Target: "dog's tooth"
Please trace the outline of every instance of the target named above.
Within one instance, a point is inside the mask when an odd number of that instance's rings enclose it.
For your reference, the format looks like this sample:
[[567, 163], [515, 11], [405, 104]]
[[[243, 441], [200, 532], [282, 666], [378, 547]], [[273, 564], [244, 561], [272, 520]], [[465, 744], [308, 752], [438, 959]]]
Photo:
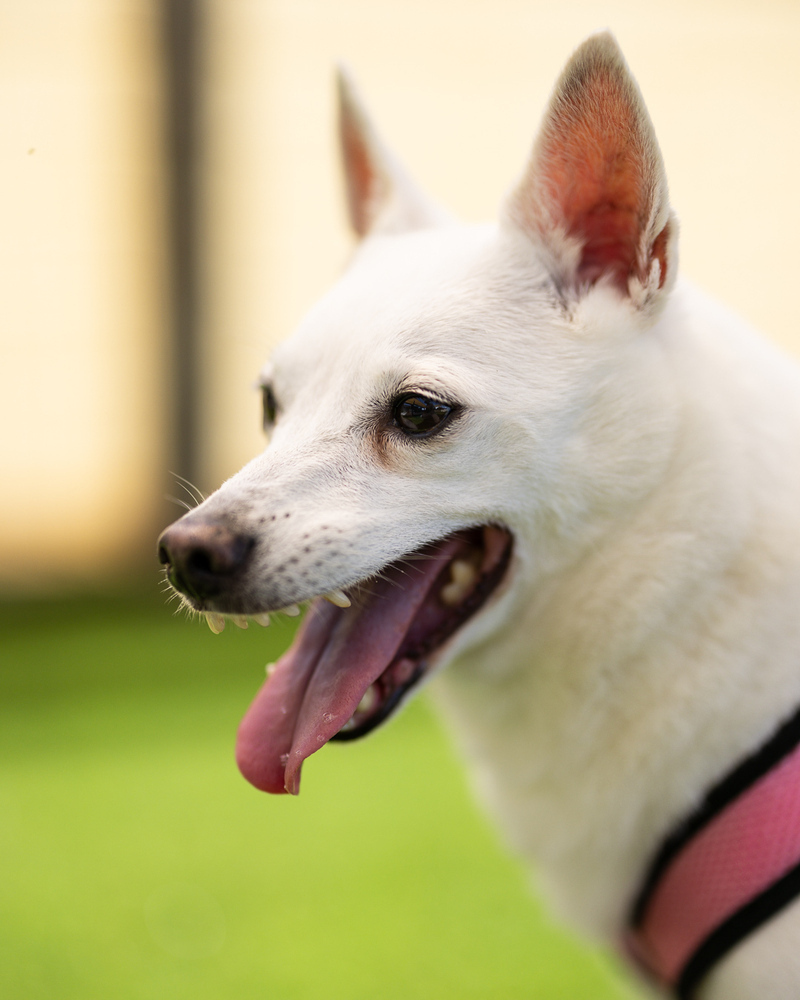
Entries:
[[372, 711], [377, 703], [378, 699], [378, 693], [374, 684], [372, 684], [363, 695], [355, 711], [363, 713], [368, 713]]
[[339, 589], [334, 589], [322, 595], [324, 599], [338, 607], [343, 608], [347, 608], [351, 606], [351, 601], [343, 591]]
[[232, 616], [232, 619], [237, 626], [242, 629], [248, 629], [248, 622], [246, 617], [242, 616]]
[[477, 578], [478, 572], [472, 563], [465, 560], [457, 559], [451, 563], [450, 572], [452, 581], [466, 587], [472, 585]]
[[266, 664], [265, 671], [267, 678], [271, 676], [275, 669], [277, 664], [276, 662], [271, 662]]
[[206, 617], [208, 625], [212, 632], [219, 635], [225, 628], [225, 619], [222, 615], [214, 613], [207, 613]]
[[459, 584], [453, 583], [449, 583], [443, 587], [440, 593], [440, 598], [443, 603], [450, 607], [456, 607], [460, 602], [464, 594], [463, 589]]
[[283, 608], [279, 611], [288, 616], [293, 617], [297, 617], [300, 613], [300, 609], [297, 604], [293, 604]]
[[443, 603], [451, 607], [457, 606], [467, 595], [478, 577], [478, 572], [472, 564], [465, 560], [455, 559], [450, 566], [450, 582], [443, 587], [440, 593], [440, 597]]
[[263, 627], [267, 627], [270, 625], [271, 621], [269, 613], [260, 613], [252, 616], [255, 622]]

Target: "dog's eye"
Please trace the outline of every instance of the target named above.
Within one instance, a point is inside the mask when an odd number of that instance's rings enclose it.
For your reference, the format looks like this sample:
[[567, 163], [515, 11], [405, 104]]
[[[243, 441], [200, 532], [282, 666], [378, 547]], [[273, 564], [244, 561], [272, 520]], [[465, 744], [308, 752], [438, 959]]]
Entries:
[[404, 433], [410, 436], [419, 437], [429, 436], [439, 430], [450, 415], [453, 410], [453, 406], [416, 394], [410, 394], [401, 397], [394, 403], [392, 412], [394, 424]]
[[278, 408], [274, 393], [270, 385], [261, 385], [262, 397], [263, 423], [264, 431], [269, 431], [275, 423]]

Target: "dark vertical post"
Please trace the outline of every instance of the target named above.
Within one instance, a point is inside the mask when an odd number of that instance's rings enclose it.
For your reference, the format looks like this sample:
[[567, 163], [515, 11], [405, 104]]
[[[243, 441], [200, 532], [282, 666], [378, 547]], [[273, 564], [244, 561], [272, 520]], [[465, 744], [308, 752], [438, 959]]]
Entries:
[[201, 60], [202, 56], [202, 0], [158, 0], [161, 7], [164, 61], [166, 174], [167, 178], [167, 225], [171, 345], [170, 372], [172, 403], [170, 418], [173, 423], [172, 471], [197, 485], [201, 475], [199, 449], [199, 418], [201, 402], [201, 363], [199, 281], [200, 245], [200, 199], [199, 166], [202, 120]]

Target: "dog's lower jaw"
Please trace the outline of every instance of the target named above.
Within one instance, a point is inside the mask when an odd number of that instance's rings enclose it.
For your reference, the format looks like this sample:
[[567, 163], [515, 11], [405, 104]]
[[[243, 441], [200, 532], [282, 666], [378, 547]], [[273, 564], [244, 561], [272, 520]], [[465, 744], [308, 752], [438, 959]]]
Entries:
[[[413, 626], [395, 657], [384, 672], [370, 686], [350, 719], [332, 739], [342, 741], [355, 739], [367, 734], [391, 715], [405, 697], [431, 670], [430, 657], [437, 661], [440, 650], [455, 633], [480, 610], [496, 589], [507, 573], [512, 551], [512, 541], [509, 533], [492, 525], [469, 533], [461, 533], [465, 543], [461, 552], [451, 559], [445, 571], [434, 584], [434, 604], [425, 608], [427, 618], [415, 631]], [[439, 616], [433, 617], [432, 608], [438, 608]]]
[[419, 683], [451, 638], [485, 604], [505, 576], [511, 558], [512, 538], [508, 531], [489, 525], [479, 528], [456, 532], [383, 569], [378, 578], [354, 593], [354, 607], [343, 611], [314, 603], [292, 648], [278, 663], [241, 725], [236, 753], [241, 771], [256, 787], [269, 792], [298, 791], [301, 763], [331, 738], [353, 739], [366, 734], [391, 715], [411, 689]]

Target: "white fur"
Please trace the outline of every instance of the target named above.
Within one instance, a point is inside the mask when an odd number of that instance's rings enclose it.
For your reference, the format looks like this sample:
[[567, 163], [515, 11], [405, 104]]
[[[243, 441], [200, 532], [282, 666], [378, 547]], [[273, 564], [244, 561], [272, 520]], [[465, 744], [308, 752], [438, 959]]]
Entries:
[[[763, 740], [800, 701], [800, 378], [796, 366], [737, 319], [675, 276], [674, 230], [668, 253], [668, 281], [659, 288], [659, 265], [626, 293], [603, 279], [583, 288], [563, 280], [581, 248], [550, 218], [548, 236], [520, 217], [519, 197], [498, 227], [450, 225], [422, 199], [408, 193], [407, 177], [392, 189], [390, 164], [381, 160], [388, 215], [380, 220], [380, 191], [366, 190], [370, 228], [344, 277], [273, 357], [269, 370], [282, 411], [269, 448], [212, 496], [200, 510], [231, 514], [267, 538], [240, 613], [280, 607], [360, 580], [423, 543], [465, 525], [494, 522], [508, 526], [515, 538], [513, 566], [495, 600], [455, 636], [434, 687], [472, 766], [479, 791], [516, 848], [529, 858], [560, 911], [594, 937], [614, 944], [647, 863], [665, 835], [727, 770]], [[707, 978], [703, 1000], [783, 1000], [800, 996], [800, 913], [794, 905], [739, 947]], [[464, 405], [464, 416], [452, 431], [421, 442], [389, 442], [379, 455], [366, 428], [385, 400], [405, 388], [430, 391]], [[658, 173], [649, 237], [666, 224], [666, 185]], [[315, 543], [334, 534], [323, 561]]]

